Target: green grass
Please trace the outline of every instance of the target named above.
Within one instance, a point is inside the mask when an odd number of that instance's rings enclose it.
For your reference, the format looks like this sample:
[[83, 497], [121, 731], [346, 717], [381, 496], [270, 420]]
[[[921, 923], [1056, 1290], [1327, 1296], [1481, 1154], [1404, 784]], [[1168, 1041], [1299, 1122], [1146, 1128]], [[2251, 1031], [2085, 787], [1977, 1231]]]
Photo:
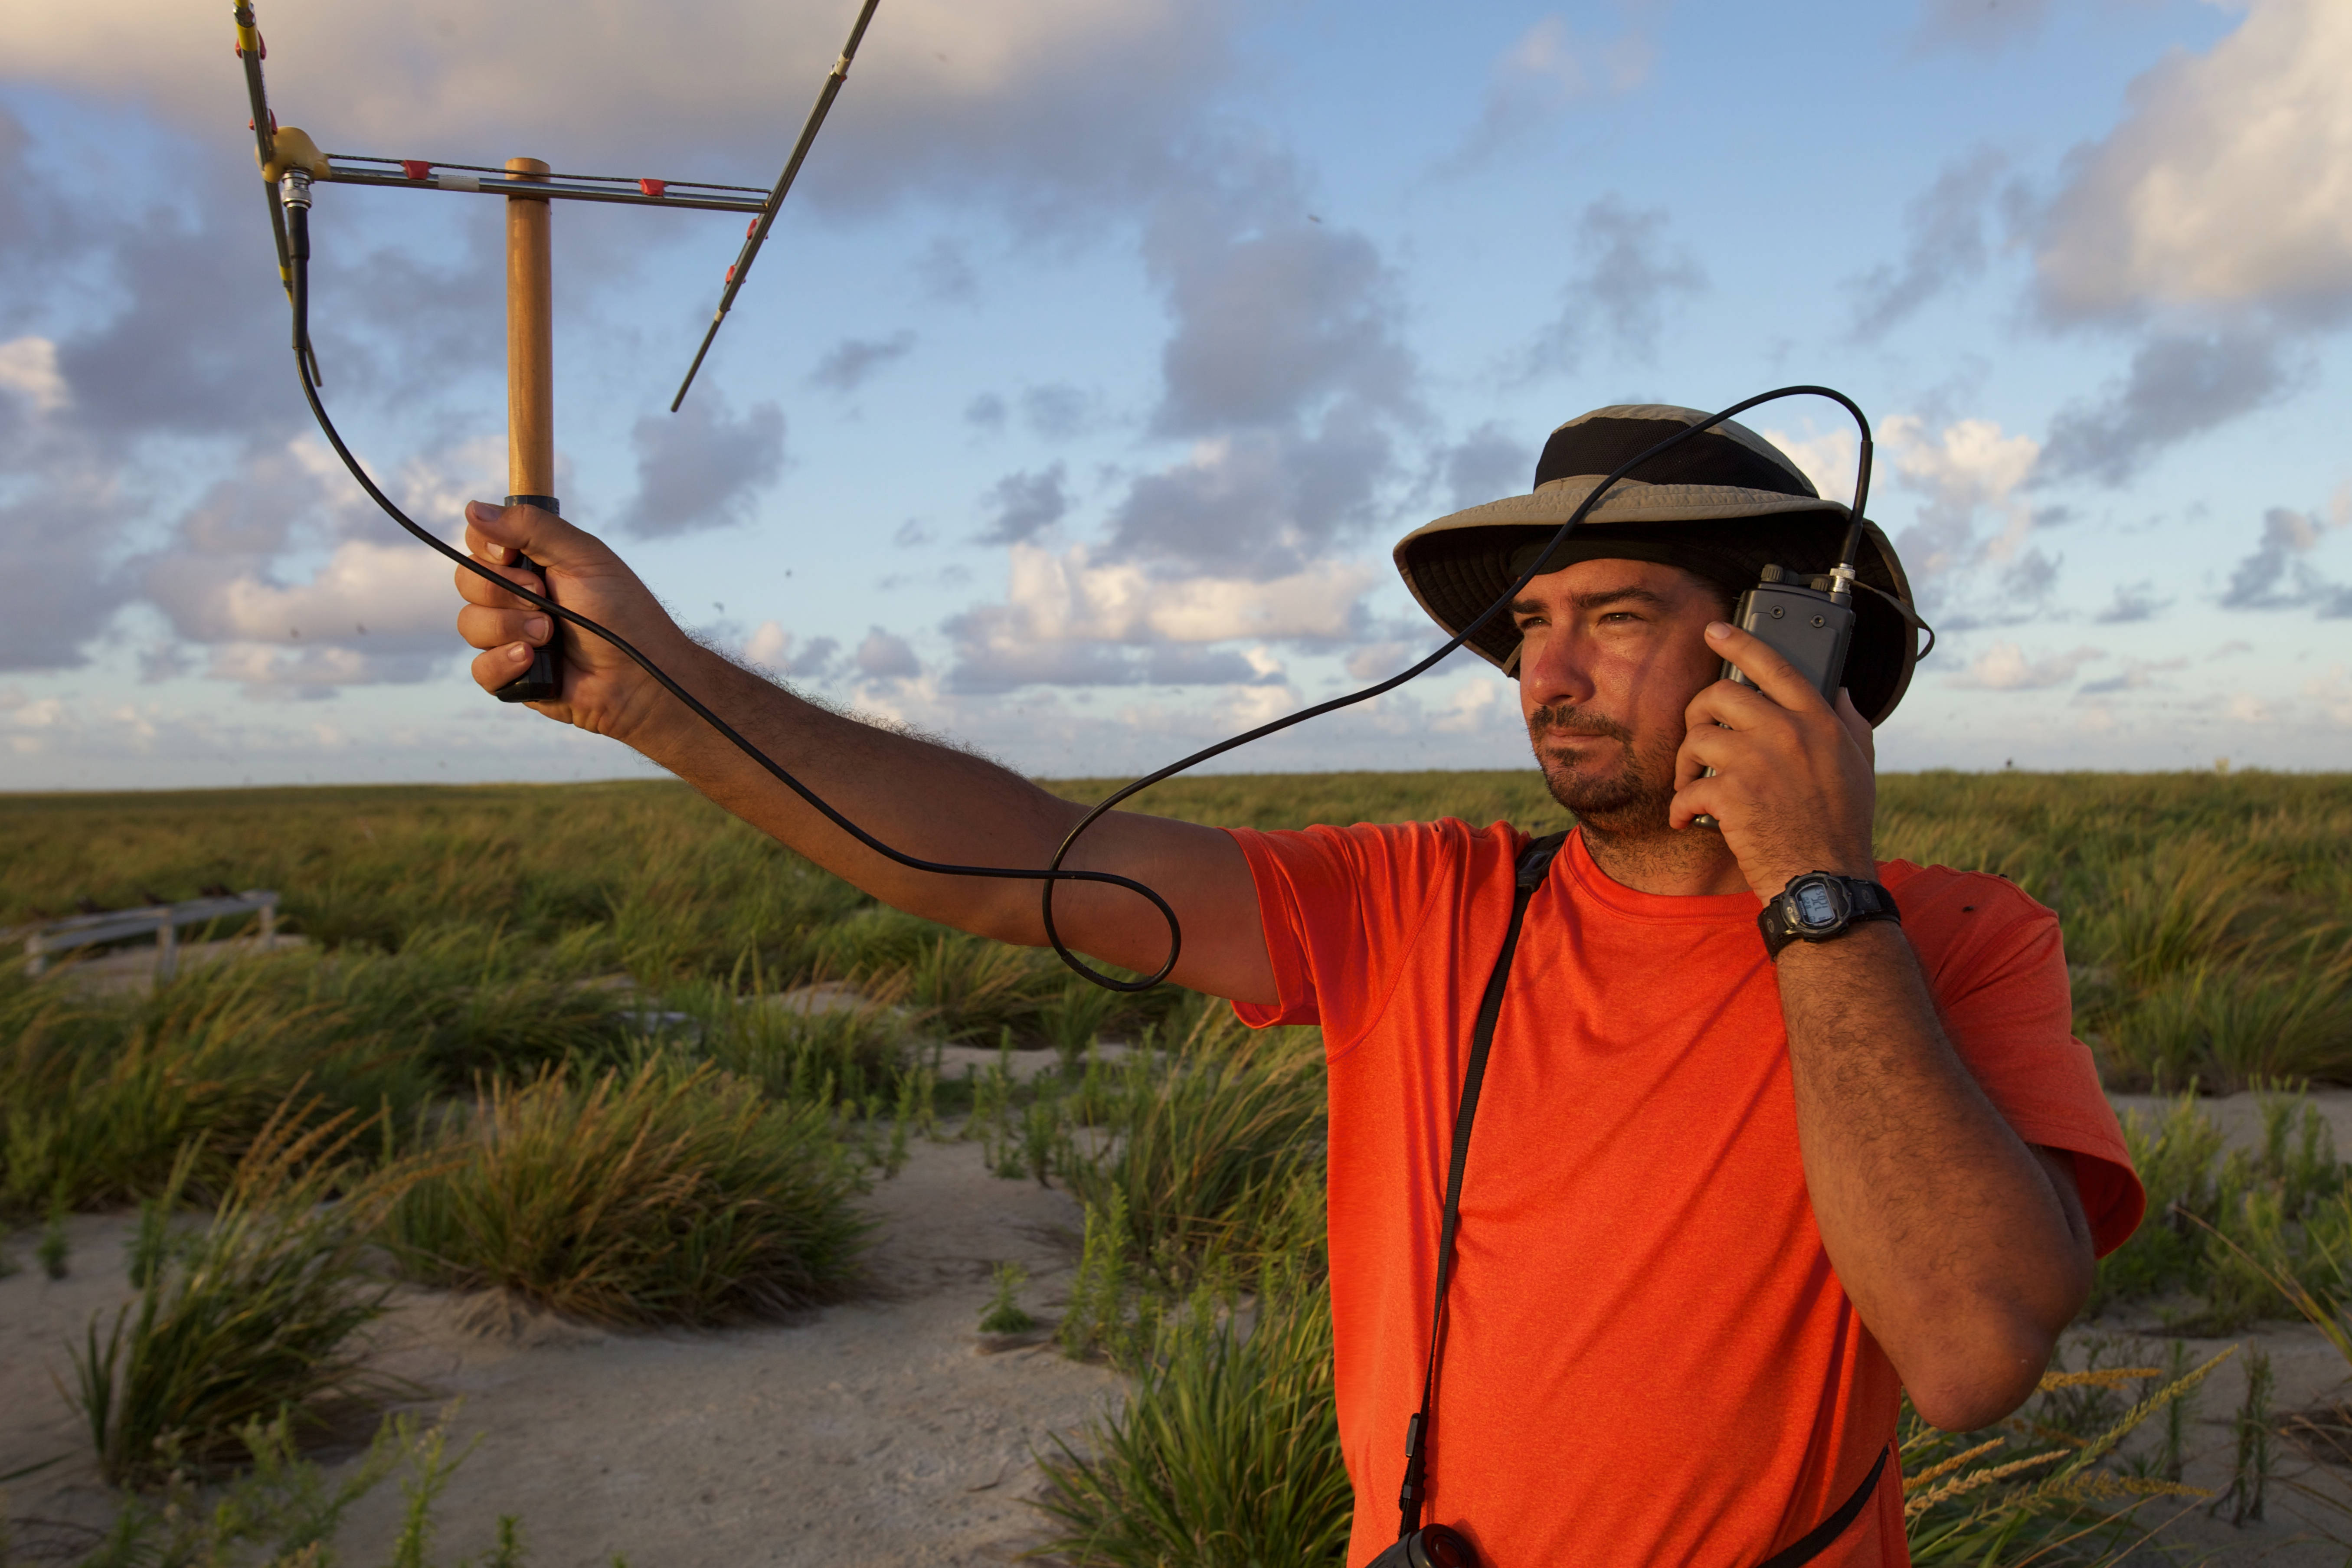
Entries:
[[[1247, 1275], [1264, 1259], [1321, 1240], [1326, 1103], [1321, 1034], [1318, 1029], [1245, 1030], [1225, 1007], [1198, 1008], [1162, 1061], [1140, 1053], [1097, 1085], [1092, 1113], [1103, 1123], [1096, 1138], [1075, 1138], [1058, 1168], [1068, 1188], [1091, 1209], [1107, 1212], [1115, 1194], [1124, 1205], [1129, 1260], [1180, 1291], [1213, 1258]], [[1084, 1079], [1072, 1110], [1088, 1105]]]
[[[1076, 984], [1045, 954], [1002, 948], [883, 909], [674, 784], [0, 797], [0, 920], [192, 894], [205, 881], [275, 888], [310, 950], [190, 973], [148, 997], [88, 998], [71, 984], [0, 978], [0, 1208], [22, 1224], [51, 1208], [154, 1201], [178, 1184], [211, 1204], [232, 1203], [255, 1152], [388, 1111], [366, 1152], [402, 1192], [377, 1232], [413, 1279], [511, 1289], [572, 1314], [618, 1324], [734, 1321], [851, 1289], [863, 1233], [851, 1202], [871, 1168], [895, 1169], [909, 1130], [967, 1106], [992, 1170], [1070, 1187], [1087, 1209], [1086, 1258], [1058, 1337], [1132, 1373], [1129, 1404], [1054, 1463], [1062, 1551], [1092, 1563], [1332, 1562], [1348, 1520], [1328, 1405], [1328, 1315], [1320, 1303], [1323, 1075], [1313, 1030], [1247, 1036], [1222, 1007], [1170, 988], [1127, 999]], [[1880, 853], [2006, 875], [2061, 914], [2075, 984], [2076, 1022], [2111, 1087], [2224, 1089], [2289, 1079], [2352, 1084], [2352, 775], [1925, 774], [1880, 781]], [[2301, 1305], [2352, 1335], [2352, 1181], [2290, 1106], [2262, 1149], [2222, 1160], [2193, 1106], [2133, 1133], [2152, 1198], [2150, 1224], [2100, 1270], [2100, 1301], [2138, 1303], [2209, 1331]], [[1914, 1480], [1949, 1459], [1912, 1527], [1920, 1562], [2101, 1562], [2121, 1539], [2109, 1513], [2160, 1480], [2129, 1459], [2011, 1444], [1984, 1451], [1912, 1427], [1906, 1452]], [[1549, 832], [1563, 820], [1533, 773], [1212, 776], [1159, 785], [1136, 805], [1187, 819], [1270, 827], [1454, 816]], [[340, 1394], [303, 1384], [302, 1359], [238, 1379], [245, 1414], [169, 1418], [154, 1435], [123, 1436], [135, 1324], [84, 1353], [124, 1467], [183, 1442], [225, 1456], [253, 1420]], [[924, 1064], [939, 1040], [1052, 1046], [1065, 1068], [1023, 1087], [997, 1071], [937, 1082]], [[2032, 1419], [2090, 1440], [2163, 1379], [2046, 1389]], [[143, 1260], [156, 1301], [194, 1277], [158, 1206]], [[866, 1005], [806, 1016], [769, 999], [826, 980], [854, 984]], [[238, 1232], [259, 1279], [285, 1217]], [[1115, 1065], [1091, 1048], [1106, 1037], [1144, 1045]], [[344, 1277], [339, 1301], [362, 1305], [376, 1286]], [[272, 1122], [299, 1088], [307, 1119]], [[1052, 786], [1091, 800], [1107, 781]], [[348, 1236], [304, 1242], [333, 1258]]]
[[[152, 1481], [181, 1463], [209, 1464], [241, 1448], [244, 1429], [288, 1415], [304, 1420], [393, 1388], [367, 1368], [362, 1331], [386, 1310], [386, 1287], [366, 1267], [373, 1228], [404, 1178], [358, 1173], [347, 1161], [354, 1136], [347, 1117], [318, 1121], [315, 1106], [289, 1102], [257, 1130], [203, 1232], [151, 1261], [144, 1286], [103, 1331], [94, 1316], [74, 1360], [77, 1401], [105, 1476], [120, 1485]], [[163, 1188], [166, 1200], [178, 1194], [199, 1158], [199, 1145], [190, 1144]]]
[[[191, 894], [205, 882], [278, 888], [287, 925], [335, 952], [407, 955], [419, 974], [472, 964], [481, 974], [463, 992], [433, 981], [432, 1063], [446, 1072], [525, 1066], [553, 1054], [533, 1030], [594, 1034], [593, 1017], [563, 1018], [562, 986], [595, 973], [625, 973], [649, 989], [759, 970], [778, 990], [827, 975], [908, 984], [940, 1031], [984, 1042], [1003, 1028], [1066, 1047], [1086, 1031], [1130, 1031], [1161, 1016], [1165, 999], [1129, 1011], [1069, 990], [1049, 958], [999, 950], [885, 910], [671, 782], [547, 786], [386, 787], [140, 795], [0, 796], [0, 923], [68, 911], [80, 898], [112, 907]], [[1882, 778], [1878, 838], [1882, 854], [2002, 873], [2061, 912], [2077, 976], [2078, 1030], [2095, 1045], [2112, 1086], [2231, 1089], [2265, 1075], [2352, 1080], [2352, 774], [2062, 774], [1929, 773]], [[1563, 820], [1529, 768], [1514, 772], [1202, 776], [1156, 785], [1136, 806], [1191, 820], [1270, 827], [1454, 816], [1549, 831]], [[1076, 780], [1051, 785], [1074, 799], [1095, 799], [1114, 781]]]
[[2129, 1241], [2100, 1262], [2091, 1311], [2125, 1302], [2154, 1300], [2173, 1330], [2206, 1335], [2237, 1332], [2261, 1318], [2292, 1316], [2294, 1306], [2252, 1258], [2300, 1274], [2326, 1257], [2338, 1236], [2352, 1242], [2352, 1168], [2339, 1163], [2324, 1119], [2306, 1099], [2282, 1093], [2263, 1100], [2264, 1134], [2260, 1146], [2223, 1152], [2221, 1133], [2190, 1095], [2184, 1095], [2160, 1118], [2132, 1112], [2124, 1119], [2125, 1136], [2148, 1198], [2147, 1216]]
[[[438, 1560], [431, 1548], [437, 1526], [433, 1507], [465, 1455], [448, 1453], [446, 1426], [399, 1415], [382, 1421], [363, 1455], [332, 1477], [299, 1452], [291, 1419], [283, 1414], [275, 1419], [248, 1421], [234, 1434], [243, 1454], [242, 1474], [207, 1493], [185, 1468], [172, 1468], [153, 1496], [126, 1495], [111, 1524], [78, 1561], [77, 1568], [330, 1568], [341, 1560], [333, 1548], [344, 1516], [360, 1500], [395, 1477], [407, 1499], [400, 1528], [382, 1562], [385, 1568], [428, 1568]], [[460, 1560], [456, 1568], [520, 1568], [524, 1560], [519, 1520], [502, 1515], [488, 1551], [478, 1560]]]
[[834, 1111], [817, 1104], [779, 1104], [706, 1065], [687, 1067], [655, 1058], [626, 1074], [614, 1069], [589, 1082], [556, 1068], [525, 1082], [486, 1081], [478, 1107], [448, 1129], [446, 1141], [415, 1156], [421, 1167], [377, 1232], [406, 1275], [422, 1282], [451, 1288], [503, 1288], [575, 1318], [612, 1324], [722, 1323], [779, 1313], [840, 1296], [853, 1282], [867, 1225], [850, 1206], [863, 1183], [859, 1163], [836, 1134]]
[[1087, 1568], [1184, 1564], [1188, 1568], [1255, 1568], [1270, 1564], [1337, 1564], [1349, 1536], [1352, 1498], [1340, 1451], [1332, 1388], [1330, 1314], [1328, 1287], [1279, 1282], [1261, 1299], [1252, 1328], [1202, 1291], [1166, 1326], [1135, 1371], [1118, 1414], [1091, 1422], [1076, 1444], [1059, 1443], [1044, 1463], [1050, 1489], [1040, 1503], [1053, 1535], [1040, 1549]]

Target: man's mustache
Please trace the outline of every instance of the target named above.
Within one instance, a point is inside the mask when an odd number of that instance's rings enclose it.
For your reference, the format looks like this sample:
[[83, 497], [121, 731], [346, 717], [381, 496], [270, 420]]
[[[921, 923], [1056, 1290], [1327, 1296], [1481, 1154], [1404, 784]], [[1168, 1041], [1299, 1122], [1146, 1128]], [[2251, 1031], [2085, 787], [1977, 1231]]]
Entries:
[[1539, 741], [1548, 734], [1592, 736], [1630, 742], [1633, 736], [1630, 730], [1601, 715], [1583, 712], [1572, 705], [1544, 705], [1534, 710], [1528, 720], [1530, 735]]

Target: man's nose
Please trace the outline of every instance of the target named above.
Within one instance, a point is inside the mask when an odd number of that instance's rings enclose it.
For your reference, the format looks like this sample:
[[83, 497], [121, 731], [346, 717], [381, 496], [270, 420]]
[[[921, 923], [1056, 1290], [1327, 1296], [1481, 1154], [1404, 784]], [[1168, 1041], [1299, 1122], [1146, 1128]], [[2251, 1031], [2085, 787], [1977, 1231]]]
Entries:
[[1592, 698], [1596, 688], [1590, 670], [1589, 650], [1572, 632], [1533, 639], [1524, 646], [1519, 671], [1523, 700], [1530, 711], [1537, 707], [1580, 704]]

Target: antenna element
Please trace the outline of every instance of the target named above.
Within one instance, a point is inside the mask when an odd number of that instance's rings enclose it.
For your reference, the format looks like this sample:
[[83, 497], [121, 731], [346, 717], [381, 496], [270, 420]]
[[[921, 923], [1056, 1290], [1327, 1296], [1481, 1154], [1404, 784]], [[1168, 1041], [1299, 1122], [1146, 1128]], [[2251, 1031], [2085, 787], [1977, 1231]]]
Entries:
[[672, 413], [677, 412], [700, 367], [756, 257], [773, 226], [782, 205], [845, 79], [857, 49], [878, 5], [878, 0], [866, 0], [841, 53], [827, 76], [793, 150], [757, 220], [753, 224], [733, 266], [730, 268], [722, 296], [710, 324], [670, 407]]

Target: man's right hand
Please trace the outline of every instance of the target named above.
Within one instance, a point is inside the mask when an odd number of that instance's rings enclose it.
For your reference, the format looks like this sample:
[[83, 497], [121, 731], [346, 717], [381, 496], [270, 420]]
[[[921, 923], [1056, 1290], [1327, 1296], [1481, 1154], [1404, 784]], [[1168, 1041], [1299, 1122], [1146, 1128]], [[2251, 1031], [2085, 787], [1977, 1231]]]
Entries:
[[[457, 618], [457, 632], [480, 652], [470, 667], [476, 682], [490, 692], [504, 687], [529, 667], [532, 647], [559, 638], [562, 672], [559, 698], [528, 705], [550, 718], [614, 738], [650, 753], [658, 750], [655, 732], [685, 714], [683, 709], [632, 660], [602, 638], [564, 628], [543, 611], [461, 567], [454, 574], [465, 604]], [[537, 508], [473, 502], [467, 507], [466, 545], [474, 558], [509, 580], [538, 592], [625, 637], [667, 670], [682, 677], [698, 650], [631, 569], [604, 542]], [[527, 555], [543, 573], [526, 572], [511, 563]]]

